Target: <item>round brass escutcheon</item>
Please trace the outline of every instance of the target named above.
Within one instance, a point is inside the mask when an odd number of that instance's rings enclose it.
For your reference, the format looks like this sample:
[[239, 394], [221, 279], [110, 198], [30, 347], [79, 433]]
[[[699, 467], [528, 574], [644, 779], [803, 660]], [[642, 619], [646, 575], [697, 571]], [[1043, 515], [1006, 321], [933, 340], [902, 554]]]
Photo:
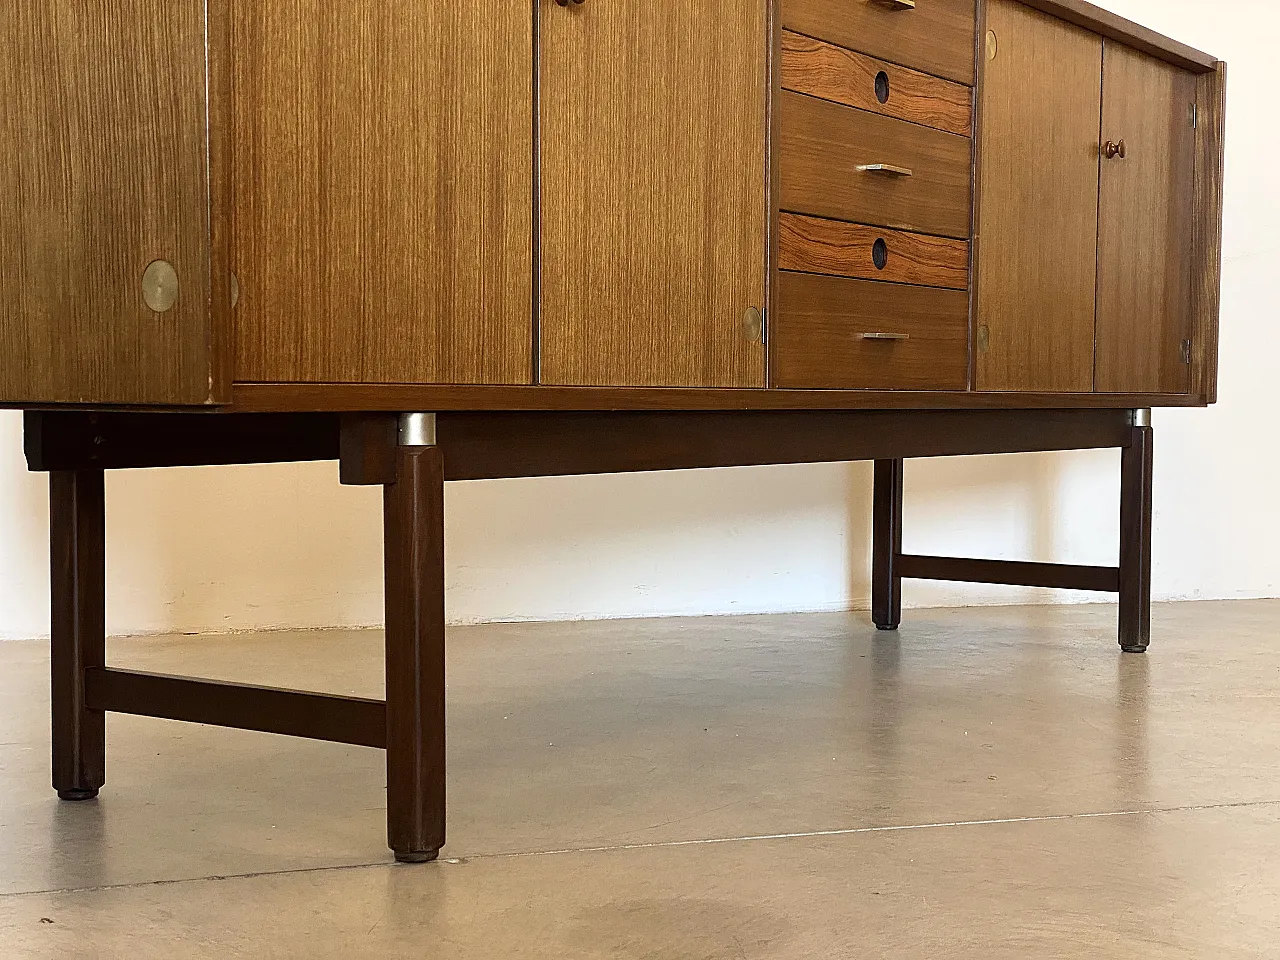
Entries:
[[751, 306], [744, 312], [742, 320], [743, 330], [748, 340], [753, 343], [761, 343], [763, 336], [763, 315], [758, 308]]
[[179, 294], [179, 281], [177, 273], [172, 264], [164, 260], [156, 260], [149, 264], [142, 277], [142, 294], [147, 305], [153, 312], [164, 313], [171, 309], [177, 301]]
[[988, 61], [994, 61], [998, 53], [998, 39], [995, 31], [989, 30], [986, 35], [986, 53]]

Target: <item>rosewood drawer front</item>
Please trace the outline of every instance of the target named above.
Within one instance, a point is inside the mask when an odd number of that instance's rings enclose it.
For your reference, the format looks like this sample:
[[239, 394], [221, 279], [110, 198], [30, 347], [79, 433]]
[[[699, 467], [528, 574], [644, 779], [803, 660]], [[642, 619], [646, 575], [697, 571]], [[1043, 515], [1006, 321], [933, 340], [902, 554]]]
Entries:
[[976, 0], [921, 0], [913, 5], [897, 0], [782, 0], [782, 26], [787, 29], [967, 85], [975, 83]]
[[781, 79], [783, 88], [812, 96], [931, 127], [962, 136], [970, 136], [972, 131], [972, 90], [968, 87], [789, 31], [782, 33]]
[[778, 311], [772, 332], [774, 385], [781, 388], [963, 390], [968, 385], [968, 295], [963, 291], [788, 272], [779, 273]]
[[780, 216], [779, 269], [900, 283], [940, 287], [967, 290], [969, 277], [969, 244], [965, 241], [885, 229], [794, 214], [785, 213]]
[[789, 91], [780, 96], [780, 207], [787, 211], [962, 239], [970, 237], [971, 211], [971, 139]]

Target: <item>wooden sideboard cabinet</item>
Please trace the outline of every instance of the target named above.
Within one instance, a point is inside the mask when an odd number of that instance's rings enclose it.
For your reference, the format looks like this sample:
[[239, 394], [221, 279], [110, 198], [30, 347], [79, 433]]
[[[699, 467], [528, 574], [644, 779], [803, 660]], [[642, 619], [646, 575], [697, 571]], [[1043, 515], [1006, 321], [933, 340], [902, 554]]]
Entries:
[[[1150, 644], [1152, 407], [1202, 407], [1216, 400], [1226, 69], [1217, 59], [1079, 0], [465, 0], [447, 4], [259, 0], [31, 0], [0, 18], [0, 404], [24, 410], [28, 466], [51, 474], [53, 784], [65, 800], [91, 799], [105, 783], [104, 715], [125, 712], [358, 744], [387, 750], [389, 844], [400, 860], [433, 860], [444, 843], [444, 486], [445, 481], [874, 459], [872, 621], [884, 631], [899, 628], [903, 578], [1005, 583], [1116, 593], [1120, 646], [1141, 653]], [[340, 481], [385, 488], [386, 699], [374, 701], [113, 669], [105, 655], [103, 473], [113, 468], [338, 460]], [[1096, 448], [1121, 450], [1121, 538], [1114, 567], [906, 555], [902, 547], [904, 461], [914, 458]]]

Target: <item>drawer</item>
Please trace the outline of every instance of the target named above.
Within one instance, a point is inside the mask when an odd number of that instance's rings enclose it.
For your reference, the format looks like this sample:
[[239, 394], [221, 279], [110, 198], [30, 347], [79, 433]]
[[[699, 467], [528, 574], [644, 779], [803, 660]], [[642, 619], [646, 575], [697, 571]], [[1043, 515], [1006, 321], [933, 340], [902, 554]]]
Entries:
[[964, 239], [970, 236], [972, 182], [972, 141], [966, 138], [785, 90], [780, 97], [780, 206], [787, 211]]
[[782, 27], [876, 57], [972, 86], [975, 78], [976, 22], [975, 0], [920, 0], [914, 7], [888, 0], [782, 0]]
[[884, 229], [787, 213], [782, 213], [779, 225], [779, 269], [786, 270], [966, 290], [969, 278], [969, 244], [965, 241]]
[[969, 87], [858, 53], [790, 31], [782, 31], [781, 81], [782, 88], [968, 137], [972, 134], [973, 93]]
[[961, 291], [786, 272], [780, 273], [776, 316], [770, 330], [775, 388], [813, 389], [966, 390], [968, 385], [968, 295]]

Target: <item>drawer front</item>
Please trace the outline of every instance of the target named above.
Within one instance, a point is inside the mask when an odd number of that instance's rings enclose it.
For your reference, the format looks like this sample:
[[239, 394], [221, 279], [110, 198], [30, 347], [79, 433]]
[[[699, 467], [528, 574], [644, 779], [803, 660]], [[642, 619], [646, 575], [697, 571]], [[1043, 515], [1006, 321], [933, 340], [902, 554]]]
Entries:
[[969, 244], [965, 241], [877, 228], [843, 222], [785, 213], [780, 216], [779, 269], [900, 283], [966, 290], [969, 278]]
[[873, 56], [972, 86], [975, 76], [976, 15], [975, 0], [921, 0], [912, 8], [886, 0], [782, 0], [782, 27]]
[[963, 390], [968, 387], [968, 296], [962, 291], [786, 272], [779, 273], [778, 308], [771, 330], [775, 387], [805, 389]]
[[782, 210], [963, 239], [970, 237], [972, 142], [966, 138], [785, 90], [780, 96], [780, 203]]
[[969, 87], [858, 53], [790, 31], [782, 31], [781, 79], [782, 88], [968, 137], [972, 132], [972, 91]]

